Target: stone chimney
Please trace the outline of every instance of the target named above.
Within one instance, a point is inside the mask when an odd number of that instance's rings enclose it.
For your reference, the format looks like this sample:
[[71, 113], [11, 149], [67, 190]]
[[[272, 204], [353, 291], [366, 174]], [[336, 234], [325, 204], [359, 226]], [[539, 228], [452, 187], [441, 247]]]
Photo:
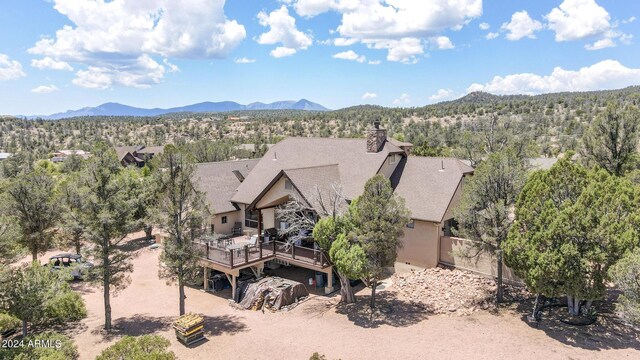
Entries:
[[367, 153], [377, 153], [382, 149], [387, 138], [387, 133], [385, 129], [380, 128], [380, 122], [375, 120], [373, 128], [367, 131]]

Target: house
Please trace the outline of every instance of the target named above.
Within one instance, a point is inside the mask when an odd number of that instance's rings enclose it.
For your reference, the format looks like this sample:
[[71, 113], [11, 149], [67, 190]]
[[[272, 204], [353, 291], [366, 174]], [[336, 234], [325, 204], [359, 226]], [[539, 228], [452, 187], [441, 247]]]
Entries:
[[5, 152], [0, 152], [0, 161], [5, 160], [12, 156], [14, 154]]
[[363, 139], [309, 138], [287, 138], [272, 147], [261, 159], [204, 164], [198, 166], [198, 185], [207, 195], [207, 199], [215, 213], [210, 223], [215, 233], [228, 233], [234, 225], [239, 224], [244, 232], [259, 234], [259, 243], [253, 252], [245, 247], [242, 251], [228, 250], [210, 242], [202, 245], [206, 255], [201, 263], [207, 269], [213, 269], [228, 274], [233, 286], [241, 268], [251, 268], [258, 274], [265, 262], [275, 260], [329, 274], [327, 291], [332, 291], [332, 269], [320, 251], [308, 246], [292, 246], [271, 241], [269, 233], [289, 227], [287, 223], [277, 218], [276, 209], [294, 198], [305, 202], [318, 213], [317, 193], [327, 195], [336, 184], [340, 185], [345, 201], [349, 202], [361, 194], [368, 179], [380, 173], [390, 180], [395, 192], [404, 198], [412, 216], [405, 229], [397, 261], [423, 267], [435, 267], [440, 261], [440, 238], [451, 233], [451, 226], [455, 223], [452, 212], [461, 195], [465, 177], [474, 173], [472, 168], [453, 158], [429, 158], [410, 155], [411, 144], [397, 141], [387, 137], [387, 132], [376, 124]]
[[121, 147], [114, 147], [120, 162], [123, 166], [131, 166], [144, 167], [146, 163], [150, 160], [156, 155], [162, 154], [164, 147], [162, 146], [153, 146], [149, 147], [141, 146], [119, 146]]
[[79, 156], [84, 159], [88, 159], [91, 154], [89, 152], [82, 150], [69, 150], [65, 149], [67, 150], [60, 150], [53, 153], [53, 155], [50, 160], [51, 162], [58, 163], [64, 162], [67, 158], [73, 155], [78, 156]]

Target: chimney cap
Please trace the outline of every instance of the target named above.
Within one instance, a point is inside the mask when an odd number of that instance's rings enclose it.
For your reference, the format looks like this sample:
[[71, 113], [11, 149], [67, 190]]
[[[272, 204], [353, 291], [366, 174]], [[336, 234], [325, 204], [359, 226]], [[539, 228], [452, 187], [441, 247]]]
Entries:
[[375, 129], [380, 129], [380, 122], [381, 121], [377, 120], [373, 122], [373, 125]]

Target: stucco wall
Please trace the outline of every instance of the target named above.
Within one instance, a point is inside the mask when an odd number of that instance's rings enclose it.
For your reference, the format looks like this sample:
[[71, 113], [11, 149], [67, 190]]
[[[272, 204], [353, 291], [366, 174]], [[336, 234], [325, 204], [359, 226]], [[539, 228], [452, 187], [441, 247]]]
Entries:
[[[219, 234], [231, 234], [235, 222], [239, 222], [244, 223], [244, 211], [235, 211], [226, 213], [216, 214], [211, 220], [209, 225], [213, 224], [215, 232]], [[227, 223], [222, 225], [222, 219], [225, 215], [227, 218]], [[210, 230], [210, 225], [208, 230]]]
[[273, 185], [261, 198], [256, 205], [256, 208], [265, 208], [275, 206], [288, 201], [290, 196], [296, 196], [301, 199], [300, 195], [295, 189], [291, 190], [285, 190], [285, 178], [284, 176], [277, 180]]
[[403, 248], [399, 249], [397, 260], [398, 262], [407, 263], [413, 265], [427, 268], [437, 266], [438, 262], [439, 230], [439, 224], [430, 222], [415, 220], [413, 229], [404, 227], [404, 236], [402, 240]]
[[[396, 154], [392, 154], [387, 157], [384, 163], [381, 167], [378, 173], [383, 174], [386, 178], [390, 178], [401, 159], [401, 155]], [[389, 163], [391, 158], [395, 160], [393, 163]]]
[[266, 208], [268, 209], [263, 209], [261, 210], [264, 229], [274, 228], [275, 226], [277, 229], [275, 222], [275, 208]]
[[[483, 254], [477, 258], [470, 259], [462, 255], [472, 246], [473, 241], [454, 237], [447, 237], [443, 236], [440, 240], [440, 262], [445, 265], [452, 266], [460, 269], [467, 270], [493, 277], [497, 276], [497, 267], [495, 258], [487, 254]], [[512, 270], [503, 265], [503, 278], [505, 282], [518, 283], [523, 283], [520, 279], [516, 277]]]

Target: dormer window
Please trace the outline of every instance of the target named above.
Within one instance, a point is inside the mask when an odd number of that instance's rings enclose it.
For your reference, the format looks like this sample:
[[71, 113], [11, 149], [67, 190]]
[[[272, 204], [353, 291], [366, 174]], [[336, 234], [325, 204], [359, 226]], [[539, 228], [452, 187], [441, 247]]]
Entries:
[[285, 191], [286, 190], [293, 190], [293, 186], [290, 180], [289, 179], [285, 179], [284, 184]]
[[390, 155], [389, 158], [389, 165], [394, 165], [396, 162], [396, 155]]

